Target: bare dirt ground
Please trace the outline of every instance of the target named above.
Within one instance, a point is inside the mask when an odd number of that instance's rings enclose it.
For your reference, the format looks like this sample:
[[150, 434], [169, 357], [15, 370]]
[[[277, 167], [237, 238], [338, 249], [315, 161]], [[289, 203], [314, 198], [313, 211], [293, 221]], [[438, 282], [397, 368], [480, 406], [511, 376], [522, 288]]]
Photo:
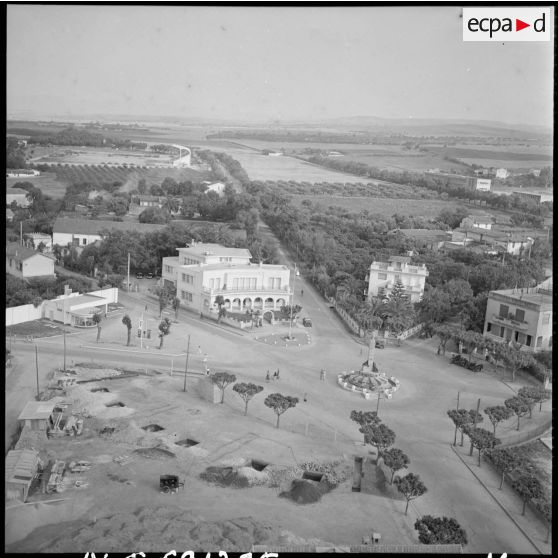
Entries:
[[[91, 461], [93, 465], [89, 471], [76, 475], [67, 474], [69, 480], [80, 479], [89, 483], [86, 488], [69, 487], [64, 493], [46, 497], [38, 493], [30, 501], [65, 499], [49, 506], [42, 504], [19, 505], [7, 510], [6, 550], [13, 552], [127, 551], [132, 548], [151, 551], [174, 546], [179, 539], [184, 547], [199, 550], [248, 550], [252, 544], [326, 543], [332, 539], [347, 544], [359, 542], [364, 533], [361, 518], [372, 510], [397, 504], [390, 499], [351, 493], [352, 461], [331, 443], [314, 442], [305, 437], [302, 450], [301, 436], [280, 430], [252, 417], [230, 412], [226, 407], [205, 402], [192, 393], [182, 392], [182, 378], [160, 375], [87, 383], [68, 390], [68, 398], [74, 400], [74, 409], [93, 416], [86, 420], [82, 437], [51, 439], [43, 445], [42, 458]], [[253, 486], [246, 488], [221, 487], [201, 480], [198, 475], [209, 465], [248, 462], [253, 458], [269, 463], [279, 471], [305, 461], [326, 462], [336, 458], [347, 469], [346, 480], [317, 503], [302, 505], [278, 496], [286, 486]], [[186, 486], [176, 495], [160, 494], [158, 482], [160, 474], [177, 474]], [[99, 375], [106, 375], [111, 371], [75, 366], [79, 378], [86, 379]], [[198, 445], [186, 447], [175, 443], [188, 438], [199, 441]], [[152, 423], [165, 429], [150, 433], [141, 428]], [[116, 429], [111, 436], [103, 436], [98, 433], [106, 426]], [[336, 524], [342, 513], [348, 526], [340, 530]], [[113, 459], [125, 455], [132, 460], [121, 465]], [[123, 402], [126, 407], [106, 407], [115, 401]], [[315, 513], [320, 515], [320, 526], [311, 519]], [[106, 386], [109, 392], [91, 390]], [[407, 529], [404, 522], [395, 529]], [[162, 451], [144, 451], [154, 447]], [[376, 524], [374, 529], [387, 529]]]

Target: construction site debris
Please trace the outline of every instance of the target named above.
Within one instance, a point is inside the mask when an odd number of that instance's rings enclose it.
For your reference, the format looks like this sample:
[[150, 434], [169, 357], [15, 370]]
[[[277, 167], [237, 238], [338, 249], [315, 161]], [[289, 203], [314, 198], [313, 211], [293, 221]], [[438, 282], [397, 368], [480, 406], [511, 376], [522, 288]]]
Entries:
[[319, 501], [323, 495], [328, 491], [327, 483], [318, 483], [311, 481], [298, 479], [293, 481], [290, 490], [280, 493], [280, 497], [288, 498], [299, 504], [304, 504], [313, 503]]

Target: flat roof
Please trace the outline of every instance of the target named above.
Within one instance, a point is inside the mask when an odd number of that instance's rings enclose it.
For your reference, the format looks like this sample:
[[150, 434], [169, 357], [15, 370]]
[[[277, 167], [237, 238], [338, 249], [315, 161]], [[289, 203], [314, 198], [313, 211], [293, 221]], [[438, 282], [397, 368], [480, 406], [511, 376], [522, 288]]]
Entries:
[[204, 256], [233, 257], [244, 257], [251, 258], [252, 256], [249, 250], [244, 248], [233, 248], [227, 247], [214, 243], [197, 243], [188, 247], [177, 248], [179, 253], [185, 252], [193, 255]]
[[37, 464], [39, 460], [39, 453], [35, 450], [29, 449], [9, 450], [5, 460], [5, 482], [28, 484], [32, 479], [37, 469]]
[[19, 416], [17, 420], [45, 420], [49, 418], [60, 399], [55, 398], [47, 401], [28, 401]]
[[520, 289], [504, 289], [506, 290], [490, 291], [489, 296], [498, 295], [502, 297], [510, 298], [519, 303], [524, 302], [537, 305], [543, 310], [552, 308], [552, 295], [548, 292], [528, 292], [529, 289], [524, 289], [523, 294]]

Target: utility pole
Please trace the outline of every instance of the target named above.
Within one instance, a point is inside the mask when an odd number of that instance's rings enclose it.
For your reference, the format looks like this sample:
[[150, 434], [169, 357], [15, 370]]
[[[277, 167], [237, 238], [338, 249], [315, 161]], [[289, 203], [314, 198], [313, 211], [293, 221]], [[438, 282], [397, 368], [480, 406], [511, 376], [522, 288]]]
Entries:
[[37, 344], [35, 344], [36, 368], [36, 381], [37, 395], [37, 399], [38, 401], [40, 396], [39, 389], [39, 379], [38, 360], [38, 348]]
[[63, 331], [64, 349], [64, 353], [63, 370], [65, 373], [66, 369], [66, 331], [64, 326]]
[[376, 410], [376, 414], [377, 416], [379, 411], [380, 397], [380, 392], [378, 389], [377, 406]]
[[188, 340], [186, 358], [185, 368], [184, 385], [184, 392], [187, 392], [187, 379], [188, 365], [189, 355], [190, 337], [190, 333], [188, 336]]
[[459, 410], [460, 394], [459, 390], [457, 396], [457, 403], [456, 410]]
[[128, 251], [128, 255], [127, 274], [127, 292], [131, 291], [130, 290], [130, 254]]
[[22, 227], [22, 221], [20, 221], [20, 244], [23, 245]]
[[143, 347], [143, 339], [144, 321], [144, 316], [143, 311], [141, 315], [140, 328], [140, 349], [144, 348]]

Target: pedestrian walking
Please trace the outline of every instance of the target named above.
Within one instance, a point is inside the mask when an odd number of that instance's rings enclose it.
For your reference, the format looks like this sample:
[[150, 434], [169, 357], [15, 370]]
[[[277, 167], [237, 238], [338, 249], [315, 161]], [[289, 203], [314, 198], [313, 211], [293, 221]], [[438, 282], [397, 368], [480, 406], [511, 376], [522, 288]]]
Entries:
[[146, 313], [148, 309], [148, 305], [146, 303], [145, 307], [145, 311]]
[[279, 369], [277, 369], [276, 374], [276, 379], [279, 380], [279, 377], [280, 373]]
[[276, 380], [277, 378], [277, 374], [276, 370], [273, 374], [273, 380]]
[[304, 292], [302, 288], [301, 290], [301, 298], [303, 296], [303, 292]]
[[269, 382], [270, 380], [270, 373], [268, 369], [266, 376], [266, 382]]
[[201, 345], [198, 345], [198, 354], [200, 354], [201, 356], [202, 352]]
[[307, 395], [308, 394], [304, 393], [303, 401], [306, 402], [307, 402]]
[[325, 369], [322, 368], [322, 369], [320, 373], [320, 379], [321, 381], [325, 381], [326, 372]]

